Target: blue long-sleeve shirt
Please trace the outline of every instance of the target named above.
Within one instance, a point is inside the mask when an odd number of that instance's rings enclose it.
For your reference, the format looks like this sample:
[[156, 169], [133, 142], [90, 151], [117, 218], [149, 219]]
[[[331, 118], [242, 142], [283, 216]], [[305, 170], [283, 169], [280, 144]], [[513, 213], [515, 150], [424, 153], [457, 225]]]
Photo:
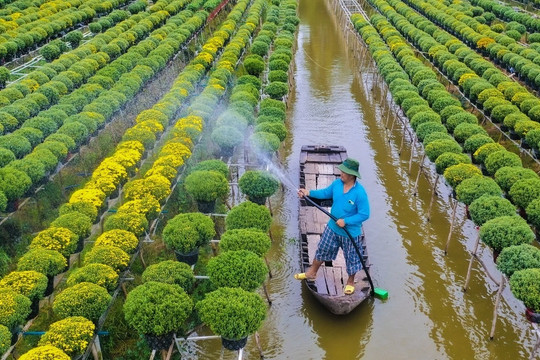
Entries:
[[[366, 192], [362, 185], [357, 181], [351, 189], [346, 193], [344, 193], [344, 182], [340, 179], [336, 179], [327, 188], [316, 190], [310, 190], [309, 196], [318, 199], [333, 199], [333, 205], [331, 209], [331, 214], [337, 218], [344, 220], [347, 229], [353, 237], [361, 236], [361, 226], [363, 222], [369, 218], [370, 213], [369, 204]], [[331, 218], [327, 225], [337, 234], [343, 236], [347, 236], [344, 230], [337, 225]]]

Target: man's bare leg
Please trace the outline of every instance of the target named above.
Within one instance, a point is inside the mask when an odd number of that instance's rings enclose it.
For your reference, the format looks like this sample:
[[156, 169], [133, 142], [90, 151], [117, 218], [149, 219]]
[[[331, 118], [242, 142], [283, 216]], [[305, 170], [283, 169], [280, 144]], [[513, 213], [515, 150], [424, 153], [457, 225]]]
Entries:
[[322, 261], [314, 259], [311, 267], [307, 270], [305, 274], [308, 279], [315, 279], [318, 271], [320, 267], [323, 263], [325, 261]]

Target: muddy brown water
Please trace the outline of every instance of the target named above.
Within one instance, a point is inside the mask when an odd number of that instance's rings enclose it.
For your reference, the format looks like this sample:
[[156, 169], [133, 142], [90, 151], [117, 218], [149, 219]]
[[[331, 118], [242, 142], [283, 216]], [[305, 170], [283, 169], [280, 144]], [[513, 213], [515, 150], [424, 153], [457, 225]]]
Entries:
[[[385, 301], [373, 299], [363, 303], [351, 314], [339, 317], [331, 314], [315, 301], [305, 286], [293, 279], [293, 274], [299, 271], [298, 236], [298, 203], [294, 189], [285, 189], [283, 194], [272, 199], [277, 225], [272, 229], [275, 240], [269, 257], [273, 274], [267, 285], [273, 302], [259, 335], [265, 359], [528, 359], [534, 345], [532, 329], [523, 316], [524, 307], [510, 295], [508, 288], [504, 290], [493, 342], [489, 338], [497, 287], [478, 264], [474, 265], [469, 289], [465, 294], [462, 289], [476, 232], [461, 206], [457, 210], [455, 230], [448, 256], [443, 255], [450, 226], [451, 208], [448, 188], [440, 184], [430, 223], [426, 218], [435, 171], [431, 167], [429, 176], [420, 177], [418, 196], [412, 195], [420, 157], [415, 151], [411, 175], [407, 174], [411, 144], [405, 144], [402, 154], [398, 154], [402, 132], [402, 125], [396, 125], [393, 132], [385, 131], [384, 122], [387, 116], [386, 93], [371, 63], [353, 52], [349, 36], [349, 44], [327, 0], [299, 0], [300, 23], [294, 65], [295, 87], [291, 90], [288, 113], [290, 136], [281, 155], [281, 161], [293, 183], [298, 184], [298, 161], [301, 146], [305, 144], [332, 144], [345, 146], [350, 156], [360, 160], [361, 182], [367, 190], [371, 207], [371, 217], [365, 224], [372, 275], [376, 285], [389, 291], [390, 297]], [[238, 358], [237, 354], [229, 352], [221, 353], [219, 340], [206, 340], [190, 346], [194, 358]], [[255, 359], [259, 356], [254, 337], [250, 337], [243, 358]], [[487, 264], [487, 268], [498, 278], [489, 250], [483, 249], [480, 258]]]

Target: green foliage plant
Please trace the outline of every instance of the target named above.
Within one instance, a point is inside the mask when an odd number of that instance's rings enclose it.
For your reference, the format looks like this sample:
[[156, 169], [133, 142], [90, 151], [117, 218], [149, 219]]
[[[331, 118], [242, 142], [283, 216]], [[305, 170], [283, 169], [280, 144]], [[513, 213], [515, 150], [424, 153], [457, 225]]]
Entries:
[[532, 245], [526, 244], [522, 244], [520, 245], [515, 245], [504, 248], [501, 252], [496, 261], [497, 267], [502, 273], [511, 278], [514, 272], [530, 268], [540, 268], [540, 249]]
[[52, 323], [47, 331], [40, 339], [38, 344], [41, 346], [49, 345], [54, 346], [62, 350], [66, 353], [72, 356], [81, 354], [85, 352], [94, 334], [95, 326], [93, 322], [81, 316], [73, 316]]
[[520, 157], [516, 154], [505, 150], [501, 150], [490, 154], [487, 156], [484, 162], [486, 169], [490, 175], [494, 175], [498, 169], [505, 166], [512, 167], [518, 167], [523, 166]]
[[135, 250], [138, 245], [139, 241], [137, 237], [131, 232], [125, 230], [117, 229], [104, 232], [96, 239], [95, 246], [99, 246], [103, 245], [114, 246], [119, 248], [127, 253], [131, 253]]
[[252, 147], [256, 153], [260, 155], [269, 156], [278, 150], [280, 144], [280, 140], [275, 134], [266, 132], [258, 132], [251, 135], [249, 140]]
[[188, 253], [192, 251], [196, 248], [205, 245], [214, 237], [216, 233], [214, 228], [214, 224], [210, 217], [206, 216], [201, 213], [187, 213], [183, 214], [180, 214], [168, 221], [163, 231], [163, 242], [169, 247], [181, 253]]
[[184, 185], [186, 190], [195, 200], [203, 202], [211, 202], [216, 200], [217, 198], [222, 197], [228, 194], [229, 188], [227, 180], [222, 173], [215, 171], [200, 170], [192, 172], [186, 177]]
[[65, 360], [69, 360], [72, 358], [60, 349], [54, 346], [50, 345], [45, 345], [43, 346], [39, 346], [34, 348], [30, 350], [18, 358], [21, 360], [27, 360], [46, 359]]
[[260, 170], [248, 170], [240, 177], [239, 182], [239, 187], [242, 192], [247, 195], [250, 199], [255, 198], [265, 198], [274, 194], [277, 190], [279, 186], [279, 182], [273, 175], [268, 172]]
[[456, 188], [457, 199], [467, 205], [469, 205], [478, 198], [483, 195], [502, 196], [502, 191], [495, 181], [491, 178], [483, 176], [474, 176], [467, 179], [464, 179]]
[[83, 282], [87, 282], [95, 284], [105, 288], [109, 291], [114, 290], [117, 285], [119, 276], [115, 269], [108, 265], [97, 263], [92, 263], [76, 269], [70, 274], [67, 280], [67, 285], [70, 287]]
[[15, 271], [10, 273], [0, 280], [0, 288], [7, 288], [12, 290], [27, 297], [32, 301], [42, 299], [46, 290], [48, 281], [46, 275], [32, 270], [28, 271]]
[[258, 255], [248, 250], [238, 250], [234, 251], [227, 251], [209, 260], [207, 267], [208, 274], [211, 282], [215, 287], [239, 287], [248, 291], [252, 291], [260, 287], [266, 278], [268, 270], [263, 259]]
[[166, 260], [155, 264], [149, 265], [142, 274], [143, 283], [151, 281], [160, 282], [170, 284], [175, 284], [179, 286], [187, 292], [190, 292], [195, 282], [193, 271], [189, 265], [185, 263], [171, 260]]
[[92, 225], [93, 220], [87, 216], [79, 212], [74, 211], [60, 216], [51, 223], [50, 227], [65, 228], [70, 230], [74, 233], [80, 238], [84, 239], [89, 235], [90, 229]]
[[93, 321], [97, 321], [101, 315], [106, 309], [110, 301], [111, 297], [105, 288], [95, 284], [87, 282], [83, 282], [67, 288], [56, 296], [53, 305], [53, 312], [61, 319], [73, 316], [81, 316]]
[[270, 249], [271, 245], [270, 237], [259, 229], [241, 228], [243, 229], [231, 229], [224, 232], [220, 239], [219, 246], [222, 251], [248, 250], [260, 256], [264, 256]]
[[149, 225], [147, 218], [144, 214], [128, 213], [118, 213], [110, 216], [106, 218], [104, 226], [104, 231], [110, 231], [116, 229], [125, 230], [131, 232], [137, 236], [142, 235]]
[[447, 133], [447, 129], [446, 128], [443, 124], [435, 122], [427, 122], [419, 125], [416, 130], [416, 134], [419, 140], [423, 142], [424, 138], [428, 135], [434, 132], [438, 132]]
[[211, 135], [212, 140], [225, 152], [232, 152], [232, 149], [243, 142], [243, 136], [242, 132], [233, 126], [225, 125], [221, 125], [214, 129]]
[[107, 245], [96, 245], [85, 255], [84, 260], [84, 265], [95, 264], [104, 264], [112, 267], [117, 273], [125, 269], [129, 263], [130, 257], [126, 252], [119, 248], [115, 246]]
[[27, 252], [21, 257], [17, 263], [17, 267], [18, 271], [27, 271], [31, 270], [39, 272], [48, 276], [54, 276], [64, 271], [67, 265], [66, 259], [59, 251], [37, 247]]
[[224, 287], [205, 295], [205, 299], [201, 300], [196, 306], [200, 317], [203, 322], [209, 326], [214, 333], [230, 340], [238, 340], [244, 338], [258, 330], [266, 316], [266, 307], [263, 301], [259, 295], [239, 288], [228, 288]]
[[453, 139], [452, 140], [440, 139], [441, 140], [436, 140], [432, 142], [425, 146], [425, 152], [428, 157], [430, 161], [434, 162], [440, 155], [446, 152], [461, 153], [462, 149], [460, 145]]
[[464, 151], [471, 154], [475, 152], [479, 147], [488, 143], [494, 143], [494, 140], [492, 138], [485, 134], [476, 134], [467, 138], [464, 143], [463, 147]]
[[494, 152], [504, 150], [506, 149], [500, 144], [496, 143], [488, 143], [479, 147], [473, 154], [474, 159], [476, 163], [484, 163], [484, 162], [488, 155], [489, 155]]
[[256, 204], [249, 201], [246, 201], [232, 208], [227, 215], [225, 222], [226, 226], [226, 230], [246, 228], [256, 228], [266, 233], [269, 230], [272, 220], [269, 210], [265, 206]]
[[530, 244], [534, 241], [535, 235], [525, 220], [517, 215], [511, 216], [502, 216], [486, 221], [480, 228], [480, 239], [495, 251], [498, 252], [505, 248], [513, 245]]
[[211, 159], [209, 160], [201, 161], [194, 166], [192, 167], [191, 172], [203, 170], [212, 171], [216, 171], [222, 173], [225, 178], [229, 178], [229, 169], [226, 163], [220, 160], [216, 159]]
[[149, 281], [133, 289], [128, 295], [123, 307], [124, 316], [128, 324], [142, 334], [162, 335], [179, 330], [192, 312], [193, 302], [182, 288], [178, 285]]
[[535, 312], [540, 312], [540, 269], [535, 268], [533, 269], [525, 269], [514, 272], [509, 281], [511, 292], [515, 297], [523, 302], [525, 306]]
[[6, 352], [9, 348], [11, 345], [11, 339], [12, 335], [9, 329], [4, 325], [0, 325], [0, 353], [2, 354]]
[[66, 228], [52, 226], [38, 233], [31, 242], [29, 246], [30, 250], [38, 248], [43, 248], [57, 251], [66, 257], [73, 253], [77, 246], [78, 236], [70, 230]]
[[27, 297], [13, 290], [4, 288], [0, 290], [0, 324], [5, 326], [11, 329], [18, 325], [23, 324], [26, 318], [30, 313], [31, 300]]
[[513, 184], [508, 192], [510, 197], [515, 204], [525, 210], [531, 201], [540, 197], [540, 178], [529, 178], [518, 180]]
[[516, 215], [516, 207], [507, 199], [500, 196], [483, 195], [472, 202], [469, 207], [469, 211], [473, 222], [478, 226], [482, 225], [487, 221], [500, 216], [509, 216]]
[[532, 200], [529, 204], [526, 209], [527, 218], [528, 220], [537, 230], [540, 229], [540, 198], [539, 198]]
[[446, 169], [451, 166], [463, 163], [464, 164], [471, 164], [471, 159], [467, 154], [461, 153], [446, 152], [440, 155], [435, 161], [436, 170], [438, 174], [443, 174]]

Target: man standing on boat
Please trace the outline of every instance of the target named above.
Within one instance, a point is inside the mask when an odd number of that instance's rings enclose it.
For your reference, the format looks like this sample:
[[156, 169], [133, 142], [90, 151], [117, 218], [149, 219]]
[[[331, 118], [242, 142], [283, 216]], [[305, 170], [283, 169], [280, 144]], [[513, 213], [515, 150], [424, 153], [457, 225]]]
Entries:
[[360, 248], [361, 226], [363, 222], [369, 218], [370, 213], [368, 200], [365, 188], [356, 180], [361, 177], [358, 171], [359, 165], [358, 161], [349, 158], [337, 167], [341, 171], [340, 178], [331, 183], [327, 188], [316, 190], [299, 189], [298, 194], [300, 198], [307, 196], [318, 199], [333, 199], [333, 204], [330, 212], [339, 220], [335, 221], [330, 219], [322, 235], [311, 267], [304, 273], [295, 274], [295, 278], [299, 280], [314, 280], [321, 265], [326, 261], [335, 260], [340, 247], [343, 249], [348, 277], [347, 283], [344, 290], [344, 294], [351, 295], [355, 292], [354, 282], [355, 274], [362, 269], [360, 260], [351, 241], [343, 228], [347, 227], [359, 249]]

